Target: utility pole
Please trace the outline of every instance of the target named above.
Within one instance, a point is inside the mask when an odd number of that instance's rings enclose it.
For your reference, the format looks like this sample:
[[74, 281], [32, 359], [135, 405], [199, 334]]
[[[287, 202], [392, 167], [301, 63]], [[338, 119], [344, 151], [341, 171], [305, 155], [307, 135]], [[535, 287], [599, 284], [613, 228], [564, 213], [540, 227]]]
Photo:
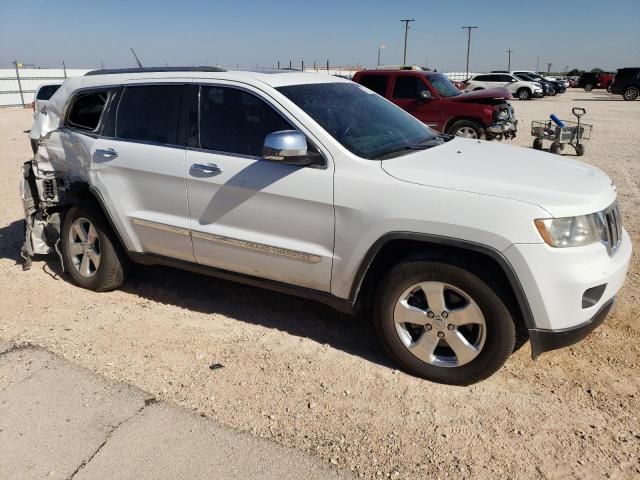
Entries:
[[507, 71], [510, 72], [511, 70], [511, 53], [515, 52], [514, 51], [514, 50], [509, 49], [506, 51], [508, 54], [508, 64]]
[[21, 100], [21, 106], [24, 107], [24, 99], [23, 92], [21, 84], [20, 75], [19, 77], [18, 63], [15, 59], [13, 63], [15, 67], [16, 76], [18, 83]]
[[385, 44], [381, 44], [378, 46], [377, 65], [378, 66], [382, 65], [381, 64], [381, 49], [387, 48]]
[[553, 63], [549, 62], [547, 64], [547, 74], [551, 73], [550, 72], [550, 71], [552, 64]]
[[64, 78], [66, 79], [67, 77], [66, 66], [64, 61], [62, 62], [63, 66]]
[[410, 23], [415, 21], [415, 19], [402, 19], [401, 22], [404, 22], [405, 26], [404, 45], [403, 62], [403, 66], [406, 65], [407, 49], [407, 44], [409, 25]]
[[471, 35], [472, 29], [476, 29], [479, 27], [475, 26], [462, 26], [463, 29], [467, 29], [468, 31], [468, 42], [467, 47], [466, 68], [466, 78], [470, 77], [469, 76], [469, 63], [470, 51]]
[[536, 68], [536, 73], [540, 72], [539, 71], [539, 64], [540, 58], [538, 55], [537, 59]]

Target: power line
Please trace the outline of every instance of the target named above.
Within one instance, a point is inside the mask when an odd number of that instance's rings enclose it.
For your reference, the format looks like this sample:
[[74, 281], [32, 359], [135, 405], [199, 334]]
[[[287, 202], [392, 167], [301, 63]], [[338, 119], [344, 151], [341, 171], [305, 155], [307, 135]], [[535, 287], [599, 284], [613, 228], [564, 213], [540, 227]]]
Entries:
[[510, 49], [509, 48], [506, 52], [508, 53], [508, 64], [507, 71], [511, 72], [509, 71], [511, 71], [510, 65], [511, 67], [511, 53], [514, 53], [514, 50]]
[[469, 61], [470, 53], [471, 35], [472, 29], [476, 29], [479, 27], [475, 26], [462, 26], [463, 29], [467, 29], [468, 31], [468, 42], [467, 47], [466, 68], [466, 76], [468, 79], [469, 73]]
[[409, 25], [411, 22], [415, 22], [415, 19], [401, 19], [401, 22], [404, 22], [405, 26], [404, 45], [403, 61], [403, 65], [406, 65], [407, 49], [407, 44]]

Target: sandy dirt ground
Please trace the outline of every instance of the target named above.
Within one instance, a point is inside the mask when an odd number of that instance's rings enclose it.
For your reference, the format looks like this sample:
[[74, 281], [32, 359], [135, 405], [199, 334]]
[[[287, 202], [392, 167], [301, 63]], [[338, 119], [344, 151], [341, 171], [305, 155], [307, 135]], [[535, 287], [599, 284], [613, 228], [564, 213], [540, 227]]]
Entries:
[[[127, 382], [235, 428], [299, 449], [365, 478], [640, 478], [640, 381], [638, 360], [640, 352], [640, 257], [635, 252], [627, 281], [609, 320], [581, 344], [531, 360], [529, 345], [514, 354], [498, 374], [470, 388], [443, 386], [414, 378], [396, 370], [381, 351], [368, 321], [352, 319], [312, 302], [166, 268], [140, 268], [120, 291], [100, 294], [78, 289], [58, 274], [57, 258], [38, 259], [27, 273], [18, 266], [22, 212], [17, 189], [21, 163], [31, 157], [26, 131], [31, 125], [31, 111], [0, 110], [0, 321], [0, 339], [37, 344], [112, 379]], [[530, 149], [529, 122], [555, 113], [569, 119], [571, 106], [584, 106], [595, 131], [583, 160], [604, 169], [617, 184], [626, 227], [639, 249], [640, 102], [626, 102], [602, 92], [570, 91], [559, 97], [513, 103], [522, 128], [515, 143]], [[214, 361], [225, 368], [211, 370]]]

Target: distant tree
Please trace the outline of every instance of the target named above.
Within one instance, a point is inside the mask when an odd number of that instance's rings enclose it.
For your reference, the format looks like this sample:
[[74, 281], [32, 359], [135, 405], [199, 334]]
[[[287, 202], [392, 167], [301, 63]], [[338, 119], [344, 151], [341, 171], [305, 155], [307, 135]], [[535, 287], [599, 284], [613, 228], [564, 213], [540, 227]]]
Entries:
[[604, 70], [600, 68], [595, 68], [591, 69], [591, 72], [594, 73], [599, 73], [604, 72]]
[[585, 71], [578, 69], [575, 68], [567, 72], [567, 75], [570, 76], [580, 76]]

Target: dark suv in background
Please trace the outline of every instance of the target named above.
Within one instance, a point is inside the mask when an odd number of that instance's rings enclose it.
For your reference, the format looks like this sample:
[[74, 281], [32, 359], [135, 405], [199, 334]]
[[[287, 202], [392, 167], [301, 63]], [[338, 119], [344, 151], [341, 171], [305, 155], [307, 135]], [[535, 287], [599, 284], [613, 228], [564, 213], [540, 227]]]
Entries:
[[588, 92], [596, 88], [609, 90], [614, 78], [615, 73], [609, 72], [584, 72], [580, 77], [578, 81], [578, 87], [583, 89]]
[[625, 100], [632, 101], [637, 99], [640, 94], [640, 67], [635, 67], [633, 68], [625, 68], [619, 69], [611, 86], [611, 93], [622, 95]]

